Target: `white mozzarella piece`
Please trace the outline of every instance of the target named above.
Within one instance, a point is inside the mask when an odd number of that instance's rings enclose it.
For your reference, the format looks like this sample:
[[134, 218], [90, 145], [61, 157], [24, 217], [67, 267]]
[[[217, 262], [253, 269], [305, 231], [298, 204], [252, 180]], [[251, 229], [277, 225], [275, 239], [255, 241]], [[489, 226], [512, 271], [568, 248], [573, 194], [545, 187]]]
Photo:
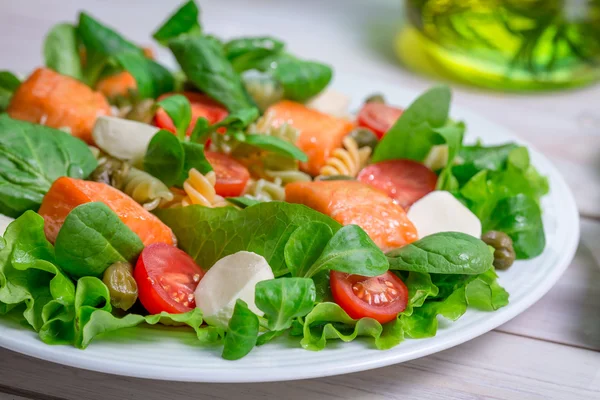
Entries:
[[310, 100], [306, 105], [311, 108], [326, 114], [332, 115], [341, 118], [345, 118], [349, 116], [350, 97], [344, 94], [331, 89], [327, 89]]
[[143, 123], [110, 116], [99, 116], [96, 122], [92, 134], [94, 140], [97, 146], [112, 156], [124, 160], [131, 161], [134, 165], [143, 159], [149, 143], [151, 139], [159, 129], [156, 127]]

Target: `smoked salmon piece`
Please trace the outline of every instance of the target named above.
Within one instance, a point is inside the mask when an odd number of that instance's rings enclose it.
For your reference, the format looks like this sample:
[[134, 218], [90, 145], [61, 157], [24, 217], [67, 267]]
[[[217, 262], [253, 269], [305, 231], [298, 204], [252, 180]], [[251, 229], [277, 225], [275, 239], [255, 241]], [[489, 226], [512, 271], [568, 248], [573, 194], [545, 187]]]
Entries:
[[98, 116], [111, 114], [111, 109], [104, 95], [94, 91], [83, 83], [73, 78], [59, 74], [48, 68], [37, 68], [17, 89], [13, 96], [7, 109], [8, 113], [12, 118], [41, 124], [56, 128], [69, 127], [72, 135], [77, 137], [89, 143], [93, 143], [91, 132]]
[[112, 99], [118, 96], [127, 96], [131, 93], [129, 92], [137, 90], [137, 84], [133, 76], [128, 71], [123, 71], [107, 77], [99, 81], [96, 85], [96, 89], [108, 98]]
[[116, 213], [119, 217], [131, 230], [137, 234], [145, 245], [161, 242], [171, 245], [175, 245], [175, 239], [171, 229], [127, 195], [116, 189], [103, 183], [75, 179], [67, 177], [61, 177], [55, 181], [46, 195], [38, 212], [44, 219], [44, 226], [46, 237], [50, 242], [54, 242], [65, 219], [71, 210], [79, 205], [90, 202], [99, 201], [104, 203]]
[[340, 180], [333, 181], [297, 182], [286, 185], [285, 189], [287, 202], [303, 204], [331, 217], [343, 225], [355, 224], [361, 227], [383, 251], [388, 251], [408, 244], [418, 239], [416, 229], [410, 221], [402, 207], [394, 203], [391, 198], [381, 191], [361, 182], [355, 181]]
[[353, 128], [353, 124], [349, 121], [331, 116], [309, 108], [300, 103], [284, 100], [269, 107], [264, 115], [271, 120], [275, 127], [287, 123], [299, 130], [300, 135], [296, 145], [308, 155], [308, 162], [299, 164], [302, 170], [314, 176], [319, 174], [327, 159], [336, 148], [342, 147], [342, 140]]

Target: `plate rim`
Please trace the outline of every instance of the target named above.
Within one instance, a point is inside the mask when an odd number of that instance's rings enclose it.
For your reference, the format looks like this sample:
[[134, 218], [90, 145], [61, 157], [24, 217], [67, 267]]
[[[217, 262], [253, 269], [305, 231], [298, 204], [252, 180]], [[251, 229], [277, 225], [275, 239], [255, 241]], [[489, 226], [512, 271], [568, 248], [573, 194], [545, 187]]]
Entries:
[[[468, 122], [476, 120], [491, 127], [492, 131], [500, 131], [503, 140], [513, 140], [528, 147], [532, 154], [544, 162], [546, 174], [553, 178], [551, 190], [562, 193], [559, 197], [566, 207], [560, 211], [571, 225], [573, 234], [561, 249], [560, 258], [555, 262], [556, 266], [544, 280], [515, 305], [493, 312], [482, 323], [465, 331], [461, 330], [442, 337], [421, 339], [417, 340], [436, 340], [431, 346], [409, 352], [395, 353], [391, 350], [381, 351], [376, 359], [362, 360], [355, 363], [307, 369], [297, 370], [292, 373], [283, 368], [257, 367], [240, 374], [236, 372], [218, 375], [192, 374], [188, 368], [169, 368], [168, 374], [164, 374], [163, 370], [144, 367], [133, 369], [111, 363], [107, 360], [97, 360], [78, 357], [74, 359], [59, 352], [61, 348], [70, 346], [52, 346], [43, 344], [43, 352], [37, 347], [30, 347], [30, 341], [4, 335], [2, 323], [0, 319], [0, 347], [32, 357], [71, 367], [115, 375], [147, 379], [188, 382], [237, 383], [288, 381], [332, 376], [368, 370], [404, 362], [433, 354], [469, 341], [490, 331], [507, 322], [532, 306], [555, 285], [574, 258], [579, 243], [580, 233], [580, 217], [573, 194], [562, 175], [548, 158], [527, 141], [517, 136], [512, 130], [473, 111], [467, 107], [454, 103], [452, 109], [452, 115], [459, 115]], [[374, 86], [378, 82], [380, 87], [390, 87], [388, 84], [369, 79], [365, 75], [339, 74], [331, 86], [335, 90], [340, 81], [350, 82], [367, 81]], [[419, 95], [418, 91], [411, 88], [400, 88], [399, 92], [414, 98]], [[393, 88], [383, 91], [390, 94]], [[322, 351], [335, 351], [335, 349], [326, 349]], [[34, 340], [39, 340], [36, 334]]]

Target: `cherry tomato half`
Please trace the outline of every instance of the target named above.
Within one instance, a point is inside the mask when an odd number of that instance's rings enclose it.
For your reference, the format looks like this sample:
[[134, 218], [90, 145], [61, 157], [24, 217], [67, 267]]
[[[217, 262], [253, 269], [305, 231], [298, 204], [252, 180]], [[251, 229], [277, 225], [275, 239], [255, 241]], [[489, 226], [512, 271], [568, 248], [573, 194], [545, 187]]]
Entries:
[[214, 169], [216, 176], [215, 192], [224, 197], [233, 197], [241, 195], [250, 177], [250, 174], [247, 168], [242, 164], [233, 158], [225, 154], [209, 151], [205, 151], [206, 158]]
[[365, 127], [371, 129], [380, 139], [386, 133], [403, 113], [402, 109], [380, 103], [370, 102], [372, 103], [366, 103], [360, 111], [357, 118], [357, 122], [359, 126]]
[[134, 277], [138, 286], [139, 300], [147, 311], [152, 314], [157, 314], [164, 311], [171, 313], [183, 313], [194, 309], [196, 305], [194, 295], [195, 288], [204, 275], [204, 272], [187, 253], [173, 246], [162, 243], [155, 243], [144, 248], [138, 259], [134, 272]]
[[359, 275], [353, 275], [336, 271], [330, 271], [330, 284], [334, 300], [349, 316], [355, 319], [366, 317], [372, 318], [383, 324], [393, 320], [400, 313], [405, 310], [408, 300], [408, 289], [399, 277], [389, 271], [382, 275], [374, 277], [367, 277]]
[[[203, 117], [207, 119], [210, 124], [214, 124], [224, 119], [228, 114], [227, 109], [211, 98], [203, 94], [192, 92], [183, 92], [182, 94], [190, 100], [192, 115], [192, 119], [186, 133], [189, 136], [192, 132], [198, 118]], [[166, 112], [160, 107], [155, 114], [155, 125], [158, 127], [175, 133], [176, 129], [171, 119]], [[158, 98], [159, 101], [176, 93], [169, 93], [163, 95]]]
[[366, 183], [387, 193], [398, 204], [405, 209], [421, 198], [435, 189], [437, 182], [437, 176], [434, 172], [424, 165], [418, 162], [410, 160], [391, 160], [372, 164], [364, 168], [359, 174], [357, 178], [361, 182]]

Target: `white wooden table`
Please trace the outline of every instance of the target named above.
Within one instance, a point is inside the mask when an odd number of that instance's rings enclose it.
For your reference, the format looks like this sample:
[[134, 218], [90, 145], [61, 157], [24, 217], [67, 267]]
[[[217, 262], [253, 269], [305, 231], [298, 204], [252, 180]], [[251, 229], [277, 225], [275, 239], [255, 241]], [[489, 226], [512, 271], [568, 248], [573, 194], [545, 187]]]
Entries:
[[[465, 88], [455, 88], [455, 101], [511, 128], [551, 158], [566, 177], [575, 194], [582, 217], [582, 238], [576, 257], [562, 279], [542, 300], [509, 323], [477, 339], [441, 353], [403, 364], [350, 375], [303, 381], [267, 384], [196, 384], [152, 381], [118, 377], [75, 369], [29, 358], [0, 348], [0, 399], [114, 399], [175, 400], [191, 398], [296, 399], [486, 399], [600, 399], [600, 85], [583, 90], [541, 95], [498, 94]], [[330, 63], [339, 70], [385, 79], [393, 86], [424, 90], [432, 81], [401, 69], [394, 57], [391, 42], [401, 14], [401, 0], [323, 0], [201, 1], [205, 30], [224, 36], [248, 34], [270, 34], [285, 39], [292, 51], [301, 55]], [[85, 9], [103, 21], [108, 21], [138, 43], [150, 43], [149, 33], [176, 5], [178, 1], [106, 0], [3, 0], [0, 5], [0, 68], [27, 72], [41, 63], [40, 52], [43, 35], [55, 22], [75, 19], [77, 10]]]

